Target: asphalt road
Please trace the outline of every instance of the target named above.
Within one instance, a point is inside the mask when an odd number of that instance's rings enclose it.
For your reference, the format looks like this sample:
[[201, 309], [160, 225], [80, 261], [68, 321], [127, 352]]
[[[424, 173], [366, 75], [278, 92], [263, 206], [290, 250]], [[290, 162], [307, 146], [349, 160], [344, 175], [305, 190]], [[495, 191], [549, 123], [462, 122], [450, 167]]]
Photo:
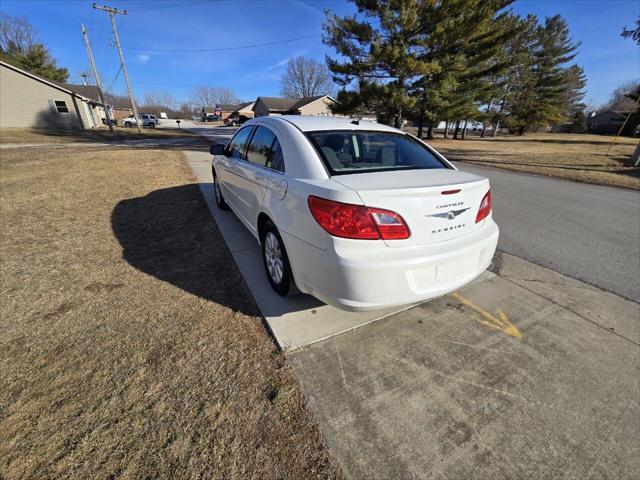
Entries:
[[[640, 303], [640, 192], [618, 188], [593, 185], [466, 164], [458, 162], [457, 168], [488, 177], [491, 182], [494, 217], [501, 230], [498, 249], [635, 301]], [[217, 141], [228, 139], [237, 128], [205, 127], [188, 121], [184, 126]]]
[[640, 303], [640, 192], [625, 189], [585, 184], [536, 175], [511, 172], [504, 170], [457, 163], [459, 169], [489, 177], [491, 184], [494, 217], [501, 230], [498, 249], [551, 269]]

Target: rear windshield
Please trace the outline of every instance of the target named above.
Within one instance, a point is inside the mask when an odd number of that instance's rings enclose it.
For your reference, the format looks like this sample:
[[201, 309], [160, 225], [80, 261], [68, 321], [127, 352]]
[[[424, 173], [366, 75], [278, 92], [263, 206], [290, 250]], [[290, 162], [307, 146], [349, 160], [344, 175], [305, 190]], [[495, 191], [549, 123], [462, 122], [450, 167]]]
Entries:
[[449, 168], [438, 157], [422, 144], [411, 137], [406, 135], [384, 132], [352, 131], [322, 131], [306, 133], [308, 137], [320, 154], [327, 167], [334, 174], [361, 173], [371, 171], [385, 171], [409, 169], [436, 169]]

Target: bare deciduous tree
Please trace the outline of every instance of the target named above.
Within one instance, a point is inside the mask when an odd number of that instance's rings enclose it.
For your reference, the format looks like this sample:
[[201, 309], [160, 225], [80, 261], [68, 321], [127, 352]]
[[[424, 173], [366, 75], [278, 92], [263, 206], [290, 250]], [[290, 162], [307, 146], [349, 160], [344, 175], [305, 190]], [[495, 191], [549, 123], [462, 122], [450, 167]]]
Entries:
[[35, 28], [23, 17], [12, 17], [6, 14], [0, 14], [0, 59], [27, 70], [50, 79], [61, 82], [67, 82], [69, 73], [66, 68], [58, 67], [57, 63], [46, 46], [37, 41]]
[[33, 26], [23, 17], [12, 17], [6, 14], [0, 14], [0, 49], [3, 53], [11, 55], [24, 54], [32, 48], [37, 43], [36, 38], [36, 32]]
[[197, 86], [192, 89], [191, 100], [194, 105], [205, 107], [226, 104], [232, 104], [239, 103], [239, 99], [231, 89], [221, 87], [201, 86]]
[[159, 110], [168, 110], [172, 112], [179, 110], [179, 103], [175, 96], [168, 92], [164, 91], [154, 92], [146, 92], [144, 98], [144, 106], [151, 106], [155, 107]]
[[635, 101], [627, 96], [629, 94], [635, 92], [640, 86], [640, 82], [633, 80], [622, 84], [613, 91], [608, 102], [601, 106], [598, 111], [612, 110], [622, 112], [628, 112], [635, 109]]
[[331, 75], [326, 65], [309, 58], [301, 57], [292, 57], [287, 64], [287, 70], [283, 75], [281, 81], [281, 93], [284, 97], [293, 98], [301, 98], [321, 95], [330, 94], [333, 88], [333, 84]]
[[[108, 91], [104, 93], [105, 100], [107, 104], [111, 105], [116, 108], [123, 108], [128, 109], [132, 106], [128, 97], [129, 96], [115, 94]], [[136, 103], [139, 104], [139, 100], [136, 99]]]

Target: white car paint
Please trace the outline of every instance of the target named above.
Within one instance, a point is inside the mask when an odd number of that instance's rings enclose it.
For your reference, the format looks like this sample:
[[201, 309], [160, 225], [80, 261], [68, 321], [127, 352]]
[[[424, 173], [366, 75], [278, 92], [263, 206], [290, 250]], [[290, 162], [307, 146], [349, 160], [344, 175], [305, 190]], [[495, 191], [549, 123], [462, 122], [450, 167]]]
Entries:
[[[400, 131], [377, 123], [327, 117], [282, 116], [257, 118], [246, 123], [239, 131], [261, 125], [275, 134], [283, 152], [285, 171], [281, 172], [244, 160], [216, 154], [212, 162], [222, 194], [233, 211], [253, 235], [260, 241], [259, 223], [266, 216], [275, 224], [282, 238], [298, 289], [336, 307], [351, 310], [370, 310], [422, 301], [449, 293], [474, 279], [489, 266], [496, 248], [499, 232], [490, 212], [479, 224], [475, 221], [481, 201], [490, 188], [486, 178], [459, 171], [434, 149], [425, 146], [443, 162], [446, 169], [417, 169], [332, 175], [305, 133], [316, 131], [369, 131], [408, 135]], [[331, 236], [312, 216], [308, 202], [310, 196], [351, 204], [390, 210], [403, 216], [411, 235], [403, 240], [362, 240]], [[463, 211], [453, 221], [441, 215], [455, 208]], [[459, 193], [443, 195], [442, 192], [460, 189]]]

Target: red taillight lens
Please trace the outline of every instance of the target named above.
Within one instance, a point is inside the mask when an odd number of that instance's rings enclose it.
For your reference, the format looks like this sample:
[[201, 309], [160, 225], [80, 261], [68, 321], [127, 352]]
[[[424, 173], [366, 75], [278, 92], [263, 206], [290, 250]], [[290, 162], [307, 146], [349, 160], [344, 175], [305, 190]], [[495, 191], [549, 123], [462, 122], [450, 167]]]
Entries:
[[483, 198], [478, 211], [476, 219], [476, 224], [483, 220], [488, 216], [491, 211], [491, 194], [489, 190]]
[[330, 234], [337, 237], [356, 239], [381, 239], [385, 240], [404, 239], [408, 238], [410, 234], [408, 227], [400, 215], [391, 211], [358, 205], [342, 203], [313, 196], [309, 196], [308, 203], [312, 215], [319, 225]]

